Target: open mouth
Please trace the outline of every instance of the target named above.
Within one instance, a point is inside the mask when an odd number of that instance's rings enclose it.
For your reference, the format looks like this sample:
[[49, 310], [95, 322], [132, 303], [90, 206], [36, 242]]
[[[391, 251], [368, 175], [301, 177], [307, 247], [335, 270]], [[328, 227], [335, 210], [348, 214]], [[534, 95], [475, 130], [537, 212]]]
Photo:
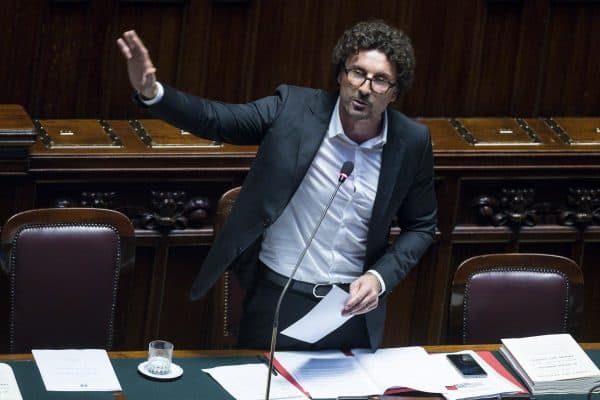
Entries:
[[351, 103], [354, 109], [363, 110], [367, 108], [370, 104], [367, 102], [359, 99], [353, 98]]

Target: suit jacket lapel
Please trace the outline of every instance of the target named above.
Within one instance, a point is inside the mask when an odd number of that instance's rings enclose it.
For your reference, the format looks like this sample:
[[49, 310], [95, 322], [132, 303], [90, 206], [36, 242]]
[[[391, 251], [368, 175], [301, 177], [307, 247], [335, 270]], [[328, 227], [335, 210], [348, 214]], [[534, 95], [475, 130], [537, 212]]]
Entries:
[[296, 167], [296, 175], [298, 182], [300, 182], [314, 158], [327, 131], [331, 116], [338, 94], [334, 93], [319, 92], [309, 104], [308, 109], [304, 117], [304, 129], [301, 131], [306, 132], [299, 139], [297, 160]]

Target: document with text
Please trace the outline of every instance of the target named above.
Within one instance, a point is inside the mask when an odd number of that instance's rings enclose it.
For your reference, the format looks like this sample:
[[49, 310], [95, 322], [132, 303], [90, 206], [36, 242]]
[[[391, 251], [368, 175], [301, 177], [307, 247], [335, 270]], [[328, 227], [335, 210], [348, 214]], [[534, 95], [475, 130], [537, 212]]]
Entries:
[[336, 398], [340, 396], [371, 395], [381, 394], [379, 389], [366, 373], [354, 357], [346, 355], [339, 351], [297, 352], [292, 351], [288, 352], [284, 351], [275, 353], [275, 359], [312, 398]]
[[106, 351], [98, 349], [91, 349], [75, 350], [31, 350], [47, 391], [122, 391], [121, 387]]
[[13, 371], [10, 365], [4, 363], [0, 363], [0, 399], [5, 400], [22, 400], [22, 398], [15, 376]]

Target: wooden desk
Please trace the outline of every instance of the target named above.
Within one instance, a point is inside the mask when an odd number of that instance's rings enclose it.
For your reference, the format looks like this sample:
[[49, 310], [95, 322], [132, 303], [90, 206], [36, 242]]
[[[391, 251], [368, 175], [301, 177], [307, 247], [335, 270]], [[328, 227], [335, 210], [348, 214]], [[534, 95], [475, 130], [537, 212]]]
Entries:
[[[124, 391], [127, 400], [167, 399], [171, 400], [188, 399], [231, 400], [230, 396], [219, 387], [208, 375], [201, 373], [201, 369], [221, 365], [251, 362], [256, 362], [256, 356], [263, 353], [258, 350], [210, 350], [196, 351], [180, 350], [175, 352], [174, 360], [184, 368], [184, 374], [179, 380], [168, 382], [160, 382], [148, 380], [137, 373], [136, 366], [147, 357], [147, 351], [110, 352], [111, 359]], [[40, 377], [33, 363], [31, 354], [15, 354], [13, 355], [0, 355], [0, 361], [7, 362], [12, 365], [24, 399], [49, 400], [76, 400], [86, 399], [95, 400], [114, 400], [113, 393], [89, 392], [46, 392]], [[475, 346], [424, 346], [428, 352], [450, 352], [468, 349], [493, 351], [498, 349], [499, 345], [479, 345]], [[582, 347], [587, 350], [597, 352], [600, 348], [600, 343], [583, 343]], [[565, 400], [565, 396], [541, 396], [536, 399]], [[568, 399], [578, 400], [586, 398], [582, 396], [568, 396]], [[115, 397], [120, 400], [124, 397]], [[600, 359], [600, 354], [595, 356]]]

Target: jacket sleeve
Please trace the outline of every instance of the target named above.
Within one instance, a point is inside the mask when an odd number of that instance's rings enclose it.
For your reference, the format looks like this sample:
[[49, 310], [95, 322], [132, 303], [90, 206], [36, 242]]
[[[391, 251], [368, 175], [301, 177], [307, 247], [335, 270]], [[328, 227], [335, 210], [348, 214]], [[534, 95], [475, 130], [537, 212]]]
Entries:
[[375, 262], [373, 267], [382, 277], [386, 286], [386, 294], [390, 293], [399, 282], [404, 279], [409, 272], [419, 261], [429, 246], [433, 243], [437, 220], [437, 202], [434, 189], [433, 172], [433, 159], [431, 139], [427, 134], [427, 142], [424, 148], [417, 175], [397, 213], [398, 223], [401, 230], [399, 235], [380, 258]]
[[138, 101], [139, 106], [147, 109], [151, 114], [179, 128], [203, 138], [231, 144], [244, 145], [258, 145], [269, 128], [278, 117], [289, 95], [289, 89], [286, 84], [279, 86], [273, 95], [245, 104], [232, 104], [204, 99], [175, 89], [164, 84], [164, 97], [155, 104], [148, 106]]

